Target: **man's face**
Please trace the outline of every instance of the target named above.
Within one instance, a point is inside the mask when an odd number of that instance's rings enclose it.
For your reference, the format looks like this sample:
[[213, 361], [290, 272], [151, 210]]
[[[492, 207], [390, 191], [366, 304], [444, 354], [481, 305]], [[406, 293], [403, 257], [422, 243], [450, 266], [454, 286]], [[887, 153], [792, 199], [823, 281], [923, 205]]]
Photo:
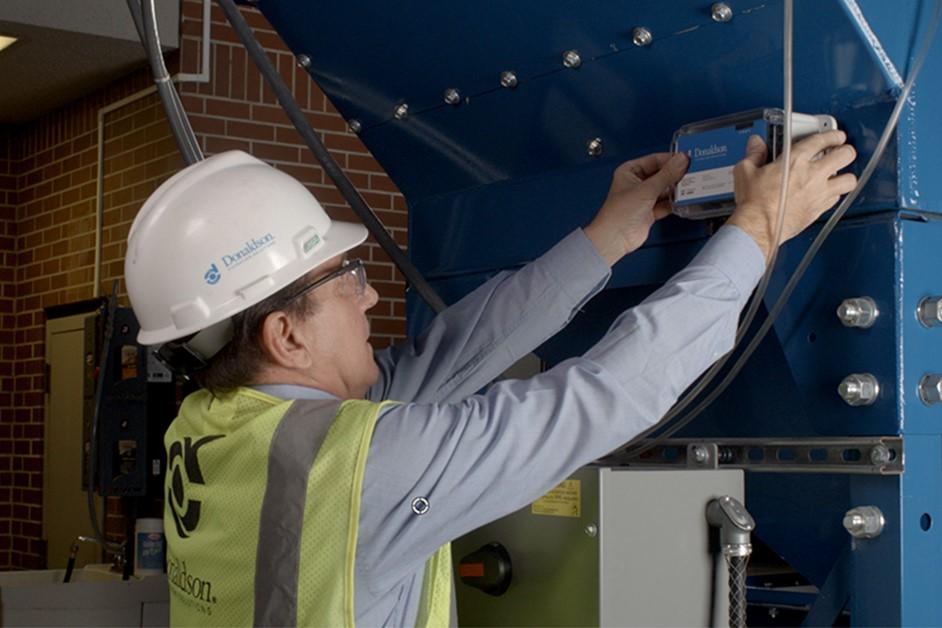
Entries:
[[[377, 380], [379, 372], [373, 356], [373, 348], [369, 342], [370, 328], [366, 314], [378, 301], [378, 294], [368, 283], [360, 294], [356, 275], [352, 272], [348, 272], [319, 286], [306, 296], [314, 304], [314, 310], [303, 323], [311, 352], [315, 362], [313, 368], [319, 379], [330, 385], [330, 391], [344, 398], [363, 398], [371, 385]], [[342, 256], [337, 256], [319, 267], [313, 275], [315, 279], [325, 276], [341, 267], [344, 261]]]

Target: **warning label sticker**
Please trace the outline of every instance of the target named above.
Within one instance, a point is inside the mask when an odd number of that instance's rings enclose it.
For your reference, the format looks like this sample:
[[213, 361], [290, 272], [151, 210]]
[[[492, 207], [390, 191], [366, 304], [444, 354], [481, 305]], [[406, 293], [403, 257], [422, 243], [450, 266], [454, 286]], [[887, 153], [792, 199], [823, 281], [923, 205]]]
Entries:
[[531, 514], [564, 517], [581, 517], [581, 481], [571, 479], [564, 481], [531, 505]]

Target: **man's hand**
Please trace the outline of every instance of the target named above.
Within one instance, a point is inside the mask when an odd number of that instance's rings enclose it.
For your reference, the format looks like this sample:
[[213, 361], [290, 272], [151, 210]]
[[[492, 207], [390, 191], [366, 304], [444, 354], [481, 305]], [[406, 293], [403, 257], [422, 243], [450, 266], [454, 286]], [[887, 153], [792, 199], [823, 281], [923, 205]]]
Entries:
[[[791, 163], [781, 243], [793, 237], [810, 225], [822, 214], [837, 203], [841, 195], [848, 193], [856, 187], [857, 179], [852, 173], [837, 175], [838, 171], [852, 163], [856, 157], [856, 149], [846, 144], [846, 134], [841, 131], [832, 131], [811, 136], [795, 144], [791, 151]], [[767, 258], [770, 256], [777, 229], [783, 166], [782, 159], [765, 166], [767, 152], [765, 144], [758, 136], [752, 136], [747, 147], [747, 157], [734, 168], [735, 190], [737, 207], [727, 223], [742, 229], [755, 240]]]
[[587, 236], [606, 262], [611, 266], [625, 255], [639, 248], [647, 239], [651, 225], [671, 212], [668, 196], [669, 189], [683, 177], [688, 164], [686, 154], [656, 153], [626, 162], [616, 169], [607, 199], [593, 220], [584, 230]]

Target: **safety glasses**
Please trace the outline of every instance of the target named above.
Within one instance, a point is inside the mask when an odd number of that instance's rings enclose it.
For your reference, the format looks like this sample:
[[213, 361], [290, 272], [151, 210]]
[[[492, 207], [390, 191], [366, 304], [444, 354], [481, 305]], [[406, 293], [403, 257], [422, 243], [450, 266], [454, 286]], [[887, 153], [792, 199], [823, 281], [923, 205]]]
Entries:
[[367, 282], [366, 270], [360, 258], [351, 260], [345, 260], [339, 268], [311, 283], [301, 287], [295, 294], [290, 297], [292, 301], [337, 278], [342, 282], [340, 287], [342, 295], [360, 297], [365, 293]]

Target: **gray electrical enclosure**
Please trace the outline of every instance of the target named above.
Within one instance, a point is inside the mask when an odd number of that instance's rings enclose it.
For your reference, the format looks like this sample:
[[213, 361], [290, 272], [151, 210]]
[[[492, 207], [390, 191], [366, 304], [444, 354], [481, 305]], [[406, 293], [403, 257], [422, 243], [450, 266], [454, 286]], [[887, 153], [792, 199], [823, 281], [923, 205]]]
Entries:
[[[743, 500], [743, 472], [734, 470], [712, 471], [634, 470], [588, 467], [577, 472], [544, 499], [469, 534], [453, 543], [459, 626], [694, 626], [717, 625], [710, 616], [714, 574], [705, 509], [711, 499], [727, 495]], [[510, 555], [512, 566], [511, 585], [503, 595], [491, 596], [460, 581], [461, 558], [492, 542], [500, 543]], [[726, 617], [728, 607], [725, 563], [721, 559], [716, 581], [718, 589], [715, 617]]]

